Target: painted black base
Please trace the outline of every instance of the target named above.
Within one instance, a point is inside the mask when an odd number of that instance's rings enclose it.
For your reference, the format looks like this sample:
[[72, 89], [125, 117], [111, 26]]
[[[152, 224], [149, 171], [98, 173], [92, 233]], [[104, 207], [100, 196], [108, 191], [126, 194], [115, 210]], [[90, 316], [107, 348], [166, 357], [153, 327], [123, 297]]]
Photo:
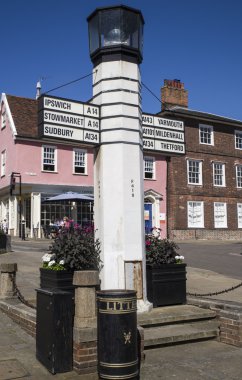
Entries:
[[165, 306], [169, 305], [184, 304], [186, 303], [186, 264], [165, 264], [161, 265], [146, 265], [147, 289], [147, 297], [150, 302], [153, 303], [153, 307]]

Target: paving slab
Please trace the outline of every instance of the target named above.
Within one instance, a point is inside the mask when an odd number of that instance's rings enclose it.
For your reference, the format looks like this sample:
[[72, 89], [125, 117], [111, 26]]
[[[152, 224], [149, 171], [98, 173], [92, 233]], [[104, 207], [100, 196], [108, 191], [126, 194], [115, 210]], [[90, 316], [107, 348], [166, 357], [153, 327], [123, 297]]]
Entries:
[[6, 360], [0, 360], [0, 379], [3, 380], [9, 380], [23, 378], [27, 376], [28, 376], [28, 372], [26, 370], [21, 364], [18, 360], [14, 359], [8, 359]]

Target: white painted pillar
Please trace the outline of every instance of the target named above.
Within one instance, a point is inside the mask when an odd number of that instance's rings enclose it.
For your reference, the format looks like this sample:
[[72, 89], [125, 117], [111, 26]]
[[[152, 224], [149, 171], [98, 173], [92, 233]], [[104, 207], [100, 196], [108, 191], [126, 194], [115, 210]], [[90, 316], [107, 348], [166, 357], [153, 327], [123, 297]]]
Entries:
[[95, 184], [94, 189], [95, 203], [95, 228], [97, 228], [97, 235], [101, 242], [103, 266], [101, 274], [101, 289], [125, 289], [136, 288], [138, 297], [138, 303], [144, 310], [147, 304], [146, 299], [145, 268], [144, 235], [143, 153], [142, 148], [140, 77], [139, 66], [135, 63], [119, 60], [120, 61], [103, 62], [97, 65], [93, 77], [93, 103], [101, 105], [100, 141], [102, 145], [97, 149], [94, 168], [95, 172]]
[[41, 236], [41, 194], [39, 193], [33, 193], [35, 192], [31, 193], [31, 237], [34, 237], [33, 230], [33, 228], [38, 228], [38, 236], [36, 237], [40, 238]]

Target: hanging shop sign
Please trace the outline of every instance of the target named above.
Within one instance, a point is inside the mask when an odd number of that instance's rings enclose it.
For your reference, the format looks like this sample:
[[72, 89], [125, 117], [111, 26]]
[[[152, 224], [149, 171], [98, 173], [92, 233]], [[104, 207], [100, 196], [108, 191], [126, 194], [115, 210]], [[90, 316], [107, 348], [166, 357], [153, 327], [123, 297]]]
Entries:
[[66, 139], [95, 145], [99, 144], [100, 112], [99, 106], [94, 105], [87, 103], [78, 102], [71, 100], [43, 95], [38, 100], [38, 107], [39, 111], [38, 114], [39, 136], [58, 139]]
[[144, 150], [163, 152], [167, 155], [171, 154], [185, 154], [184, 131], [184, 124], [182, 121], [166, 119], [150, 114], [143, 114], [142, 117], [143, 141], [143, 146]]

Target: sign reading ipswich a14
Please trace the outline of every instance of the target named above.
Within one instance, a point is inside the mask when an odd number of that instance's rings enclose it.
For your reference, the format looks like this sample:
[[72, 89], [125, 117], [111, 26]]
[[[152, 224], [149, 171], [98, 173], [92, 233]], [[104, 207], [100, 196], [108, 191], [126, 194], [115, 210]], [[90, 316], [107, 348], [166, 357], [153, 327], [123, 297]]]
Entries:
[[143, 146], [144, 150], [163, 152], [167, 155], [180, 154], [185, 154], [184, 133], [184, 123], [181, 121], [167, 119], [163, 118], [150, 114], [143, 114], [142, 117], [143, 139]]
[[99, 136], [100, 120], [99, 122], [100, 113], [99, 106], [94, 105], [57, 97], [42, 95], [38, 100], [38, 105], [39, 111], [38, 115], [39, 135], [42, 137], [46, 137], [70, 140], [82, 142], [94, 145], [99, 144]]

